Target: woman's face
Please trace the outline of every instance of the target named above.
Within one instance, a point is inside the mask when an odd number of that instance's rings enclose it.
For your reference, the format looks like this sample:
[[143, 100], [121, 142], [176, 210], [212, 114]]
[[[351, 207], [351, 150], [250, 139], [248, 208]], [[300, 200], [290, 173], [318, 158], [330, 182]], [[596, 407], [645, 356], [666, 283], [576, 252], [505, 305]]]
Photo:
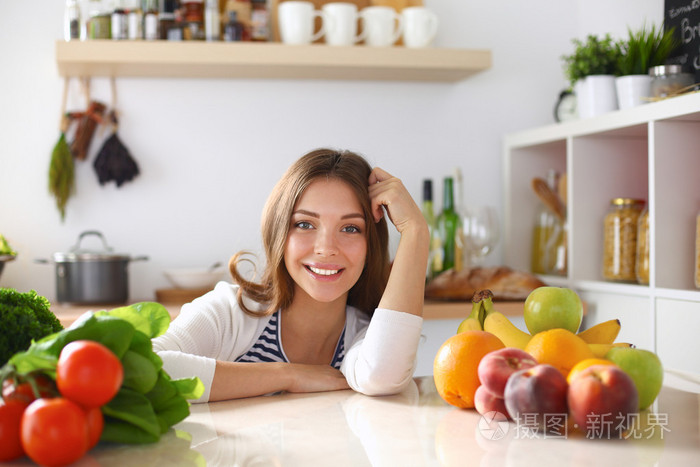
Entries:
[[362, 208], [352, 189], [345, 183], [336, 179], [321, 178], [314, 181], [309, 185], [297, 202], [293, 210], [290, 227], [286, 242], [284, 258], [285, 265], [295, 284], [295, 294], [305, 294], [318, 302], [332, 302], [339, 299], [346, 300], [349, 291], [359, 278], [363, 270], [367, 251], [366, 224]]

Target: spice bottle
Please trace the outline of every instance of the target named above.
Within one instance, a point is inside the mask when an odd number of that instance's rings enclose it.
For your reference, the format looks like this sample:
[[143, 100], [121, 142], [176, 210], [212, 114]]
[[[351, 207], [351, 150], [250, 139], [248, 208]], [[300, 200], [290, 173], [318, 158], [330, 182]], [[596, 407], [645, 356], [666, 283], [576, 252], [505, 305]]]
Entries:
[[143, 39], [143, 11], [141, 7], [141, 0], [131, 0], [128, 4], [127, 17], [127, 32], [129, 40], [139, 40]]
[[[161, 40], [181, 40], [181, 29], [176, 26], [176, 18], [177, 0], [160, 0], [159, 25], [159, 34]], [[173, 34], [169, 33], [171, 29], [176, 30]]]
[[111, 12], [108, 6], [104, 4], [101, 0], [91, 0], [88, 6], [87, 37], [90, 39], [109, 39], [111, 36]]
[[80, 39], [81, 19], [80, 7], [77, 0], [67, 0], [64, 15], [64, 39], [68, 41]]
[[269, 25], [270, 21], [270, 15], [267, 3], [267, 0], [252, 0], [251, 23], [251, 40], [256, 41], [268, 41], [270, 36], [270, 29]]
[[208, 41], [219, 41], [221, 37], [221, 20], [218, 0], [206, 0], [204, 16], [205, 39]]
[[125, 9], [123, 0], [118, 0], [115, 5], [115, 8], [111, 15], [111, 38], [114, 40], [124, 40], [128, 39], [128, 21], [127, 10]]
[[143, 34], [145, 40], [159, 40], [159, 18], [157, 0], [145, 0], [144, 5]]
[[638, 223], [644, 204], [643, 200], [627, 198], [613, 198], [609, 210], [604, 220], [603, 271], [603, 277], [608, 280], [633, 282], [637, 279], [635, 273], [637, 244], [637, 233]]
[[649, 226], [649, 214], [648, 209], [646, 206], [639, 217], [637, 231], [637, 246], [635, 272], [637, 282], [641, 284], [649, 284], [649, 263], [650, 249]]

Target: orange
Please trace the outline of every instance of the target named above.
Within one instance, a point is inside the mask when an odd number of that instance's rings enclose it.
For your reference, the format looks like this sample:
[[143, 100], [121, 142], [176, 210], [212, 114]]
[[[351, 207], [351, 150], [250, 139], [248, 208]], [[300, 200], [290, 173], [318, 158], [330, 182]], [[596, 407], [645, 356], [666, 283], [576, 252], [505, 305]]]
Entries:
[[566, 378], [573, 366], [582, 360], [595, 357], [592, 351], [586, 342], [580, 337], [568, 330], [561, 328], [553, 328], [533, 335], [524, 350], [534, 357], [539, 364], [549, 364], [557, 368]]
[[583, 360], [582, 360], [574, 365], [569, 372], [567, 378], [567, 382], [571, 383], [576, 374], [588, 367], [594, 365], [610, 365], [617, 366], [611, 361], [606, 359], [600, 358], [588, 358]]
[[483, 356], [492, 351], [505, 347], [501, 340], [489, 332], [473, 330], [462, 332], [447, 339], [439, 349], [435, 358], [433, 372], [436, 388], [439, 394], [447, 403], [460, 408], [474, 408], [474, 394], [480, 383], [477, 372], [479, 362]]

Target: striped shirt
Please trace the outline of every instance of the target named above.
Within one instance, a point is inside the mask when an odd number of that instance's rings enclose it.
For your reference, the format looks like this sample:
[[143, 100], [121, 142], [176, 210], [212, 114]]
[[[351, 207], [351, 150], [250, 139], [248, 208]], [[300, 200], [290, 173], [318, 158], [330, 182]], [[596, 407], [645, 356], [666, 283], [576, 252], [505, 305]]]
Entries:
[[[248, 351], [235, 360], [237, 362], [289, 362], [283, 350], [281, 342], [279, 321], [280, 317], [280, 311], [276, 311], [271, 317], [266, 327]], [[331, 364], [332, 367], [339, 369], [345, 355], [344, 343], [345, 333], [345, 328], [344, 328], [337, 344]]]

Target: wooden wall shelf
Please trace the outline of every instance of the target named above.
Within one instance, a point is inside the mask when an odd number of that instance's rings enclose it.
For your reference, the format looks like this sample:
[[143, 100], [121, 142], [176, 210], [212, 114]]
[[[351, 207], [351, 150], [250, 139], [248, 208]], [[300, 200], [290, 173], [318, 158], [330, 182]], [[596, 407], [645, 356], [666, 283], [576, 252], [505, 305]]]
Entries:
[[347, 47], [333, 47], [322, 44], [303, 46], [293, 46], [276, 43], [255, 43], [140, 41], [89, 40], [85, 41], [56, 41], [56, 56], [58, 71], [61, 76], [90, 76], [188, 78], [309, 79], [458, 82], [491, 67], [491, 53], [487, 50], [445, 49], [437, 48], [413, 49], [402, 47], [377, 48], [361, 46]]

